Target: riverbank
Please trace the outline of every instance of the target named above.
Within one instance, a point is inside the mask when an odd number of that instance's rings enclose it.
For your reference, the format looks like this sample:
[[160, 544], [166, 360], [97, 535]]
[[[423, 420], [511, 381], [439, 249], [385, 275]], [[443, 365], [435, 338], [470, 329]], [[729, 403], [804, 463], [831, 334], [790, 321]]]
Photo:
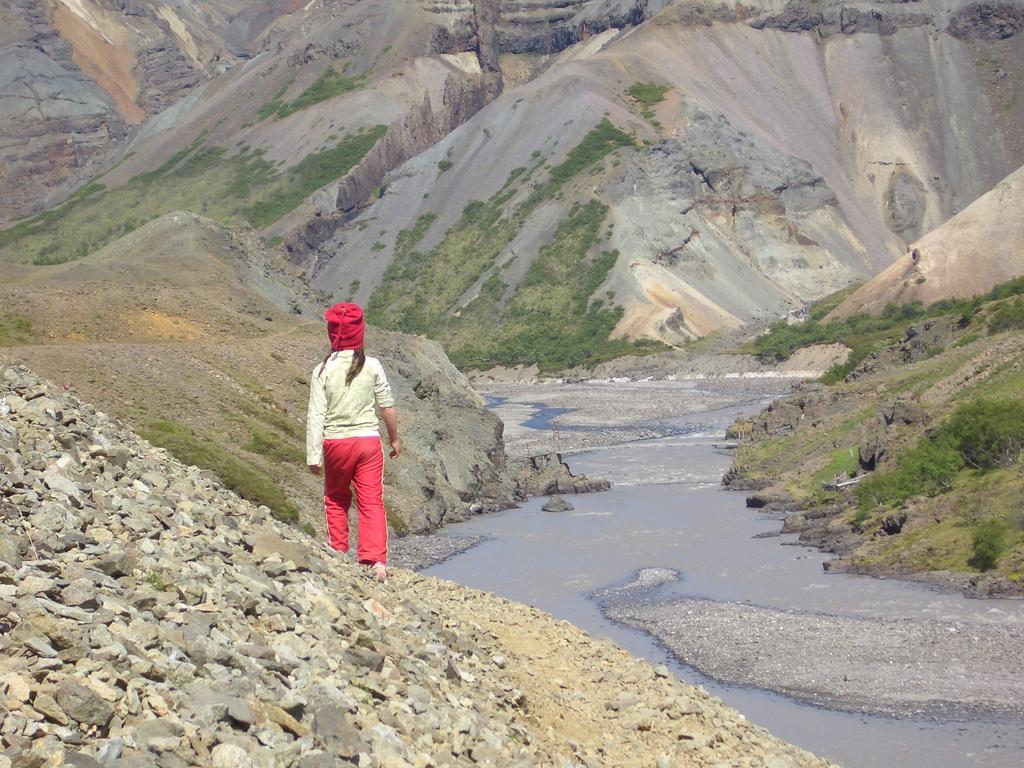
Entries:
[[[795, 535], [781, 534], [778, 516], [746, 508], [743, 494], [721, 490], [720, 479], [730, 460], [717, 446], [737, 411], [756, 412], [758, 404], [733, 401], [717, 410], [664, 415], [672, 435], [573, 455], [572, 469], [612, 480], [612, 492], [574, 498], [575, 512], [542, 513], [539, 502], [450, 527], [445, 535], [487, 537], [483, 543], [427, 572], [535, 605], [599, 635], [606, 635], [653, 662], [662, 659], [686, 679], [700, 684], [801, 746], [856, 768], [927, 764], [933, 768], [1016, 768], [1024, 754], [1024, 724], [1019, 707], [1021, 670], [1016, 658], [1024, 626], [1024, 602], [1001, 600], [980, 602], [910, 584], [823, 571], [824, 554], [797, 544]], [[636, 573], [652, 567], [681, 574], [680, 580], [649, 579], [635, 586], [627, 600], [605, 604], [609, 585], [632, 583]], [[524, 389], [513, 404], [526, 424], [543, 425], [551, 412], [538, 393]], [[504, 402], [496, 409], [508, 425], [512, 419]], [[574, 410], [572, 420], [589, 421], [586, 414]], [[636, 389], [627, 388], [620, 398], [628, 399]]]
[[[506, 452], [514, 457], [555, 450], [567, 454], [638, 441], [683, 434], [677, 419], [687, 414], [745, 405], [788, 394], [800, 378], [730, 378], [619, 382], [593, 381], [575, 383], [497, 384], [480, 385], [480, 390], [503, 421]], [[557, 449], [553, 432], [555, 419], [558, 427]]]
[[398, 568], [383, 584], [347, 556], [339, 556], [302, 530], [273, 519], [269, 509], [243, 500], [206, 472], [182, 464], [114, 420], [16, 365], [0, 369], [0, 566], [0, 765], [190, 766], [257, 768], [351, 764], [387, 767], [606, 765], [637, 766], [711, 765], [825, 768], [829, 763], [772, 736], [706, 692], [536, 609]]
[[[1018, 651], [1024, 646], [1024, 624], [1014, 624], [840, 616], [815, 612], [772, 609], [747, 604], [683, 598], [630, 598], [638, 589], [635, 583], [607, 591], [601, 595], [602, 609], [609, 618], [644, 631], [657, 638], [685, 664], [723, 682], [779, 692], [819, 706], [898, 717], [936, 716], [946, 718], [1001, 716], [1024, 718], [1024, 659]], [[647, 581], [645, 593], [653, 586]]]

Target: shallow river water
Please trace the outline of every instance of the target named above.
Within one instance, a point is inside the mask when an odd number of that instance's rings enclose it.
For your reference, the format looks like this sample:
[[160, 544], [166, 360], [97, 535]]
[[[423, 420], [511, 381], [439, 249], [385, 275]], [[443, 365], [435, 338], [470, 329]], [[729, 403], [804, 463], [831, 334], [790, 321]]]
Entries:
[[[641, 568], [670, 568], [681, 573], [680, 581], [658, 587], [657, 597], [685, 596], [836, 615], [952, 619], [975, 622], [1024, 622], [1024, 601], [970, 600], [910, 583], [823, 572], [824, 553], [795, 544], [795, 537], [754, 538], [757, 534], [778, 530], [780, 522], [745, 507], [743, 494], [721, 490], [719, 481], [730, 460], [714, 447], [737, 408], [692, 414], [676, 420], [674, 436], [601, 449], [571, 457], [573, 471], [614, 481], [611, 492], [570, 497], [576, 511], [556, 515], [540, 511], [542, 499], [532, 499], [520, 508], [446, 527], [450, 535], [488, 537], [483, 543], [425, 572], [538, 607], [597, 636], [611, 637], [624, 648], [655, 663], [668, 663], [680, 678], [698, 684], [782, 738], [853, 768], [994, 766], [1018, 768], [1024, 764], [1024, 723], [1016, 720], [946, 720], [868, 716], [821, 708], [768, 692], [720, 684], [683, 665], [647, 634], [612, 622], [600, 612], [600, 591], [630, 581]], [[544, 412], [534, 415], [531, 426], [542, 426]]]

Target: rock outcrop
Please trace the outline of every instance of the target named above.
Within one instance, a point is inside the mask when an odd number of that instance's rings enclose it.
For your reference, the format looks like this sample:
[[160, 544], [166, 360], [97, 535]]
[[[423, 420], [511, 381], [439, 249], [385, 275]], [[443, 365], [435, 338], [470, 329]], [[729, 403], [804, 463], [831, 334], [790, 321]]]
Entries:
[[[826, 763], [774, 738], [700, 690], [675, 682], [664, 667], [655, 668], [523, 605], [399, 571], [381, 585], [346, 558], [326, 551], [302, 532], [273, 521], [268, 510], [244, 502], [208, 475], [153, 448], [118, 422], [14, 365], [0, 367], [0, 668], [0, 764], [23, 766], [59, 765], [152, 768], [191, 766], [270, 768], [358, 765], [517, 766], [569, 764], [756, 764], [824, 767]], [[564, 718], [569, 697], [577, 720]]]

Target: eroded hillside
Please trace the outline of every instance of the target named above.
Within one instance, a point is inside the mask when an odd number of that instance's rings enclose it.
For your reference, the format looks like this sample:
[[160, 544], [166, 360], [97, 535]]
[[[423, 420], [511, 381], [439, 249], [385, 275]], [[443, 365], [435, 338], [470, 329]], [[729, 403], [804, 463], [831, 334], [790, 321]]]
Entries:
[[[189, 213], [174, 213], [156, 220], [82, 260], [51, 266], [0, 265], [0, 347], [125, 421], [182, 460], [215, 471], [226, 485], [254, 502], [270, 506], [279, 517], [322, 528], [322, 481], [305, 471], [304, 424], [310, 373], [327, 350], [320, 297], [305, 285], [298, 270], [281, 262], [248, 231], [227, 229]], [[400, 532], [428, 530], [468, 514], [473, 504], [491, 508], [509, 503], [514, 484], [506, 472], [500, 421], [489, 412], [435, 342], [374, 330], [368, 336], [369, 351], [383, 361], [399, 402], [405, 451], [401, 461], [388, 462], [385, 478], [392, 527]]]
[[[67, 87], [92, 96], [82, 129], [95, 139], [79, 140], [73, 120], [50, 123], [24, 99], [3, 97], [9, 138], [7, 188], [36, 201], [4, 207], [12, 216], [41, 204], [34, 184], [52, 189], [45, 211], [0, 231], [0, 260], [44, 264], [81, 258], [170, 210], [190, 209], [226, 224], [248, 224], [305, 270], [327, 294], [369, 302], [379, 323], [442, 339], [462, 366], [525, 362], [555, 368], [671, 345], [783, 314], [886, 267], [917, 239], [949, 219], [1024, 162], [1022, 3], [933, 0], [880, 7], [857, 3], [699, 2], [420, 0], [255, 4], [197, 2], [181, 13], [144, 2], [128, 10], [86, 0], [72, 6], [61, 3], [19, 6], [4, 40], [13, 84], [25, 90], [24, 51], [49, 52], [46, 67], [61, 66]], [[136, 84], [119, 90], [80, 36], [67, 31], [84, 26], [103, 38]], [[175, 75], [146, 75], [146, 53], [155, 46], [187, 66]], [[24, 139], [30, 133], [48, 146], [79, 147], [70, 163]], [[134, 33], [119, 32], [129, 14], [140, 16]], [[123, 114], [128, 92], [142, 122]]]
[[[679, 2], [633, 28], [606, 30], [566, 50], [530, 81], [511, 88], [444, 140], [388, 176], [380, 199], [320, 247], [315, 272], [318, 285], [331, 292], [369, 300], [383, 323], [444, 338], [458, 362], [469, 365], [542, 361], [543, 349], [574, 346], [581, 333], [592, 338], [592, 360], [624, 351], [608, 337], [651, 338], [673, 343], [791, 310], [885, 267], [919, 235], [939, 225], [1024, 162], [1024, 113], [1016, 93], [1021, 64], [1020, 8], [1012, 4], [994, 9], [920, 2], [881, 10], [857, 6], [756, 6]], [[417, 312], [409, 314], [395, 297], [417, 295]]]

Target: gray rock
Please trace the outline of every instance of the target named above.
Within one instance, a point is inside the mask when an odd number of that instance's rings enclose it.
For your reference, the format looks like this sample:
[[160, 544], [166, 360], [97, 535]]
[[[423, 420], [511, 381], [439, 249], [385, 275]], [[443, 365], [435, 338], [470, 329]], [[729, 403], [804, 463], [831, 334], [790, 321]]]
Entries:
[[555, 494], [549, 498], [542, 507], [542, 511], [557, 513], [571, 511], [575, 509], [573, 505], [565, 500], [562, 496]]
[[212, 768], [253, 768], [253, 762], [246, 750], [241, 747], [234, 744], [222, 743], [214, 747], [210, 754], [210, 759]]
[[83, 724], [104, 727], [108, 724], [113, 716], [113, 708], [97, 694], [87, 687], [68, 680], [63, 683], [57, 690], [55, 698], [60, 707], [71, 719]]
[[333, 753], [346, 758], [350, 758], [368, 750], [368, 745], [362, 738], [358, 730], [353, 726], [344, 712], [337, 706], [330, 704], [326, 704], [318, 707], [315, 712], [312, 729], [316, 737]]

